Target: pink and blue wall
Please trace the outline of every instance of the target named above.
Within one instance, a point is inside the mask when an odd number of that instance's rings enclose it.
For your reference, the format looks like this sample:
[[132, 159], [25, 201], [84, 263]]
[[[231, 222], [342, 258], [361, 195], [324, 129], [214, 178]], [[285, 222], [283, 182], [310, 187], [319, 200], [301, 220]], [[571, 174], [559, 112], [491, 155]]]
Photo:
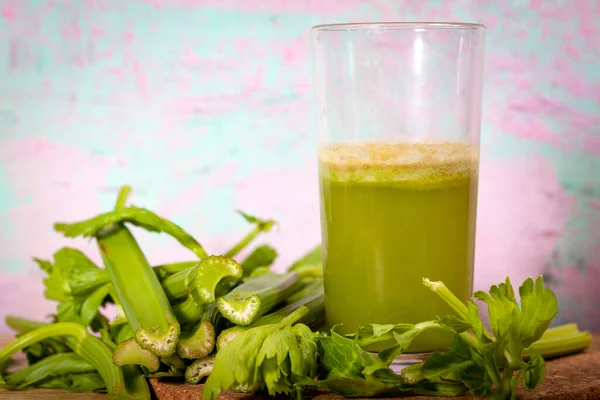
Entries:
[[[320, 240], [315, 161], [316, 137], [311, 118], [312, 75], [309, 28], [316, 23], [383, 20], [478, 21], [488, 25], [482, 149], [482, 163], [476, 263], [476, 288], [486, 288], [510, 275], [514, 283], [542, 273], [560, 298], [560, 312], [556, 322], [576, 321], [584, 328], [600, 330], [600, 1], [588, 0], [540, 1], [532, 0], [429, 1], [409, 0], [0, 0], [0, 318], [10, 312], [40, 318], [55, 310], [42, 296], [41, 274], [31, 257], [49, 258], [62, 245], [78, 246], [99, 262], [93, 242], [65, 240], [52, 231], [53, 222], [80, 220], [112, 208], [119, 185], [132, 184], [134, 201], [174, 220], [201, 240], [209, 251], [218, 254], [247, 230], [245, 222], [233, 212], [238, 209], [280, 221], [279, 229], [266, 237], [281, 253], [275, 268], [281, 269]], [[152, 263], [186, 260], [192, 255], [168, 237], [139, 233], [140, 242]], [[9, 332], [0, 321], [0, 334]]]

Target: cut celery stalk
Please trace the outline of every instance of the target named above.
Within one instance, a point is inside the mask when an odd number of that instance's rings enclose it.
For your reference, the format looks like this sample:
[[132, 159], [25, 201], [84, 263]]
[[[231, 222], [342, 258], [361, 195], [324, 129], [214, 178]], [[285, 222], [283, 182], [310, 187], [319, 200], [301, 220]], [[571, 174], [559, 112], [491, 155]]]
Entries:
[[125, 314], [135, 333], [135, 337], [140, 346], [160, 357], [165, 357], [174, 353], [180, 330], [179, 324], [174, 315], [167, 298], [156, 276], [148, 263], [137, 242], [128, 229], [120, 225], [115, 225], [97, 235], [98, 243], [103, 260]]
[[215, 330], [215, 334], [222, 331], [229, 322], [229, 321], [224, 318], [218, 309], [215, 302], [213, 302], [205, 307], [202, 317], [202, 321], [206, 321], [210, 322], [213, 326]]
[[151, 352], [142, 348], [133, 337], [124, 341], [119, 344], [113, 354], [113, 361], [116, 366], [133, 365], [139, 365], [144, 367], [151, 373], [158, 371], [160, 364], [159, 358]]
[[204, 378], [210, 375], [214, 367], [215, 356], [208, 356], [203, 358], [196, 360], [186, 369], [185, 376], [186, 382], [193, 384], [198, 384]]
[[173, 263], [166, 264], [153, 266], [152, 268], [158, 278], [161, 282], [168, 277], [175, 274], [179, 272], [193, 267], [198, 264], [198, 260], [193, 261], [189, 261]]
[[309, 310], [297, 322], [310, 326], [323, 322], [325, 310], [325, 299], [323, 287], [316, 287], [312, 292], [305, 293], [305, 296], [295, 302], [270, 313], [263, 315], [251, 324], [246, 326], [236, 326], [223, 330], [219, 335], [217, 339], [217, 351], [219, 351], [228, 343], [241, 333], [246, 330], [254, 327], [273, 324], [277, 323], [304, 305]]
[[169, 300], [173, 301], [183, 299], [190, 296], [200, 305], [205, 305], [215, 301], [215, 291], [220, 282], [228, 278], [237, 279], [241, 277], [243, 272], [240, 265], [234, 260], [226, 257], [213, 255], [202, 259], [198, 264], [191, 268], [181, 271], [166, 278], [162, 283], [165, 292]]
[[245, 276], [249, 275], [253, 270], [259, 267], [267, 267], [271, 265], [276, 258], [278, 254], [275, 249], [270, 246], [266, 245], [262, 245], [254, 249], [253, 252], [248, 255], [245, 260], [241, 262], [241, 266], [244, 272]]
[[217, 339], [216, 344], [217, 352], [221, 351], [224, 347], [239, 335], [245, 331], [245, 327], [239, 326], [236, 326], [229, 328], [220, 333]]
[[197, 359], [202, 358], [210, 354], [214, 347], [215, 343], [215, 331], [213, 325], [208, 321], [202, 321], [195, 330], [184, 331], [180, 337], [177, 347], [177, 353], [180, 357], [188, 359]]
[[188, 297], [187, 299], [182, 302], [176, 304], [172, 306], [173, 311], [176, 318], [182, 327], [195, 326], [201, 319], [204, 311], [204, 307], [197, 304], [192, 297]]
[[292, 273], [281, 274], [269, 273], [248, 281], [234, 289], [224, 296], [217, 299], [217, 306], [222, 315], [230, 321], [238, 325], [248, 325], [283, 301], [302, 286], [297, 273], [291, 272]]
[[538, 341], [533, 343], [530, 347], [524, 350], [522, 356], [524, 359], [528, 359], [530, 355], [530, 348], [536, 351], [545, 359], [568, 355], [580, 352], [590, 347], [592, 342], [592, 335], [587, 331], [581, 331], [583, 332], [568, 333], [557, 335], [552, 334], [545, 338], [542, 336]]
[[317, 292], [323, 292], [323, 278], [306, 278], [301, 281], [305, 284], [301, 289], [294, 293], [289, 296], [285, 301], [288, 305], [296, 302], [302, 299], [307, 296]]

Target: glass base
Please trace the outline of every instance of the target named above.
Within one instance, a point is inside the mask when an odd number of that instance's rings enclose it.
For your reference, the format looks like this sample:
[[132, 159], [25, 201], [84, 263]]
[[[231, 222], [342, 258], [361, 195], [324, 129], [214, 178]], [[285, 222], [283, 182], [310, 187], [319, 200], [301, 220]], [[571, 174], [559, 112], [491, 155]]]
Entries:
[[391, 362], [390, 367], [396, 374], [400, 374], [403, 369], [411, 365], [427, 360], [433, 353], [431, 352], [427, 352], [425, 353], [411, 353], [403, 354], [398, 357]]

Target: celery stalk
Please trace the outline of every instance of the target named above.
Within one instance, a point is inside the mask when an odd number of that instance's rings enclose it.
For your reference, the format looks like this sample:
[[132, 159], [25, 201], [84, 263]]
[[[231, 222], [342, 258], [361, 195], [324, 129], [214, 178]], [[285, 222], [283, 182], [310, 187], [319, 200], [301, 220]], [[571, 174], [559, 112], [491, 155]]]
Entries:
[[48, 338], [66, 336], [66, 343], [71, 350], [93, 366], [101, 375], [109, 394], [109, 398], [119, 399], [150, 399], [150, 392], [146, 381], [137, 368], [131, 369], [119, 368], [112, 363], [112, 351], [101, 341], [87, 332], [86, 328], [76, 323], [63, 322], [43, 326], [25, 333], [0, 351], [0, 364], [18, 351], [35, 343]]
[[188, 359], [197, 359], [205, 357], [212, 351], [215, 344], [215, 331], [213, 325], [208, 321], [202, 321], [195, 329], [183, 332], [177, 345], [177, 353], [180, 357]]
[[9, 315], [5, 318], [6, 324], [14, 330], [18, 332], [23, 333], [31, 331], [44, 326], [48, 326], [48, 323], [36, 321], [28, 320], [21, 317]]
[[217, 339], [216, 344], [217, 352], [221, 351], [224, 347], [234, 339], [240, 334], [244, 332], [246, 327], [240, 326], [235, 326], [222, 331], [219, 335]]
[[175, 354], [165, 358], [161, 358], [161, 362], [171, 367], [171, 372], [174, 370], [183, 371], [187, 368], [187, 364], [186, 363], [179, 355]]
[[536, 351], [545, 359], [568, 355], [582, 351], [590, 347], [592, 341], [592, 337], [590, 333], [586, 331], [581, 332], [569, 333], [561, 335], [556, 335], [552, 334], [545, 338], [542, 335], [542, 338], [523, 351], [522, 355], [524, 359], [528, 359], [530, 355], [531, 349]]
[[253, 216], [251, 216], [242, 212], [239, 212], [242, 216], [247, 221], [256, 225], [252, 231], [251, 231], [243, 238], [229, 250], [225, 253], [225, 257], [234, 257], [245, 247], [256, 238], [259, 234], [263, 232], [268, 232], [272, 228], [276, 221], [270, 220], [262, 220]]
[[[459, 299], [456, 296], [442, 281], [432, 281], [426, 278], [423, 278], [423, 284], [442, 299], [445, 303], [449, 305], [460, 318], [465, 321], [469, 321], [469, 313], [467, 305]], [[460, 334], [471, 347], [476, 348], [478, 347], [476, 339], [468, 332], [463, 332]], [[483, 330], [483, 335], [490, 340], [494, 340], [490, 332], [484, 327]]]
[[426, 278], [423, 278], [423, 284], [433, 292], [436, 294], [452, 308], [457, 315], [465, 321], [469, 321], [469, 318], [467, 305], [457, 298], [446, 286], [443, 282], [439, 281], [432, 281]]
[[177, 273], [165, 279], [162, 283], [162, 285], [168, 298], [174, 301], [186, 298], [173, 306], [173, 310], [178, 321], [184, 326], [195, 325], [200, 321], [205, 306], [214, 302], [216, 297], [215, 293], [219, 285], [223, 285], [228, 280], [238, 280], [242, 275], [242, 270], [238, 263], [232, 259], [220, 256], [210, 256], [203, 259], [194, 267]]
[[166, 296], [155, 273], [154, 273], [134, 237], [124, 224], [132, 223], [151, 231], [165, 232], [169, 234], [200, 257], [205, 257], [206, 253], [197, 241], [178, 226], [147, 210], [134, 207], [124, 207], [131, 188], [125, 185], [120, 191], [114, 211], [97, 216], [88, 220], [71, 224], [58, 223], [54, 225], [56, 231], [61, 232], [67, 237], [92, 236], [96, 237], [101, 254], [114, 288], [115, 301], [121, 304], [125, 314], [135, 333], [135, 338], [141, 347], [152, 352], [161, 358], [174, 354], [180, 328]]
[[549, 328], [544, 332], [540, 340], [549, 339], [554, 337], [558, 337], [563, 336], [570, 334], [576, 334], [580, 332], [578, 327], [576, 323], [569, 323], [566, 324]]
[[323, 287], [322, 286], [311, 293], [306, 293], [304, 297], [273, 312], [263, 315], [251, 324], [246, 326], [236, 326], [223, 330], [219, 335], [217, 339], [217, 350], [219, 351], [228, 343], [238, 335], [246, 330], [254, 327], [273, 324], [277, 323], [304, 305], [309, 310], [296, 322], [311, 326], [313, 326], [323, 320], [325, 311], [325, 299]]
[[278, 255], [277, 251], [269, 245], [263, 245], [256, 248], [241, 262], [241, 266], [244, 272], [244, 276], [248, 275], [255, 269], [259, 267], [267, 267], [271, 265]]
[[172, 306], [173, 312], [177, 320], [183, 327], [195, 325], [201, 320], [204, 311], [204, 307], [197, 304], [192, 297], [188, 297], [187, 299], [183, 301]]
[[186, 369], [185, 376], [186, 382], [193, 384], [197, 384], [204, 378], [210, 375], [212, 371], [214, 366], [215, 356], [209, 356], [196, 360]]
[[240, 278], [243, 272], [239, 264], [234, 260], [226, 257], [213, 255], [200, 260], [196, 266], [179, 272], [166, 278], [162, 283], [162, 285], [167, 296], [171, 301], [178, 300], [190, 296], [200, 305], [205, 305], [215, 301], [215, 291], [220, 283], [227, 278], [236, 279]]
[[128, 198], [131, 193], [132, 189], [131, 186], [125, 185], [126, 186], [122, 186], [118, 194], [117, 200], [115, 204], [115, 210], [119, 210], [125, 208]]
[[221, 331], [228, 321], [224, 318], [218, 309], [214, 302], [206, 306], [203, 313], [202, 318], [203, 321], [207, 321], [211, 323], [215, 329], [215, 333]]
[[403, 368], [401, 371], [401, 376], [405, 383], [409, 385], [414, 385], [426, 379], [423, 373], [423, 368], [424, 362], [419, 362], [414, 364], [413, 364]]
[[248, 281], [234, 289], [224, 296], [217, 299], [217, 306], [222, 315], [232, 322], [238, 325], [248, 325], [269, 311], [275, 306], [283, 301], [302, 286], [297, 273], [291, 272], [292, 273], [280, 274], [270, 273]]
[[134, 338], [130, 338], [120, 343], [119, 344], [113, 354], [113, 361], [116, 366], [133, 365], [139, 365], [144, 367], [151, 373], [157, 372], [160, 366], [160, 361], [158, 357], [148, 350], [142, 349]]
[[278, 322], [302, 306], [307, 306], [308, 312], [297, 322], [309, 326], [313, 326], [323, 320], [325, 311], [325, 299], [323, 286], [322, 285], [312, 292], [307, 292], [304, 297], [301, 298], [292, 303], [280, 308], [274, 312], [263, 315], [247, 327], [253, 327], [257, 326], [273, 324]]
[[178, 300], [186, 298], [189, 295], [187, 286], [188, 282], [188, 276], [198, 267], [199, 261], [189, 267], [179, 271], [169, 276], [162, 280], [161, 285], [165, 293], [170, 301], [174, 302]]
[[105, 265], [125, 314], [135, 333], [135, 338], [141, 347], [152, 352], [160, 357], [165, 357], [174, 353], [180, 329], [167, 298], [156, 276], [148, 263], [137, 242], [128, 229], [121, 225], [115, 225], [97, 234], [98, 245]]
[[168, 277], [174, 274], [179, 272], [193, 267], [198, 264], [198, 260], [194, 261], [188, 261], [173, 263], [158, 265], [151, 267], [161, 282]]
[[288, 269], [288, 271], [294, 271], [300, 267], [309, 265], [313, 266], [318, 265], [322, 265], [322, 245], [318, 245], [306, 253], [299, 259], [292, 264]]
[[287, 304], [291, 304], [307, 296], [316, 292], [323, 292], [323, 278], [306, 278], [301, 281], [305, 284], [301, 289], [294, 293], [289, 296], [285, 301]]

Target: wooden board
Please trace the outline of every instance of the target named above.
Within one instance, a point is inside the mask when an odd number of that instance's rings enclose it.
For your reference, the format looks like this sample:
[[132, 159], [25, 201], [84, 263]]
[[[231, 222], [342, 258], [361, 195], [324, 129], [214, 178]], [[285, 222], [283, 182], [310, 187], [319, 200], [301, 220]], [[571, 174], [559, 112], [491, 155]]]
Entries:
[[[549, 361], [547, 363], [546, 378], [541, 386], [533, 392], [529, 392], [522, 390], [518, 393], [521, 400], [600, 400], [600, 332], [594, 335], [593, 346], [584, 353]], [[11, 392], [0, 389], [0, 399], [31, 399], [35, 400], [56, 399], [76, 400], [90, 399], [94, 400], [107, 399], [106, 395], [91, 393], [71, 393], [60, 390], [36, 389], [22, 392]], [[202, 385], [192, 385], [181, 383], [172, 383], [150, 379], [151, 386], [158, 400], [193, 400], [200, 399], [202, 391]], [[267, 399], [267, 396], [256, 396], [225, 392], [221, 399]], [[315, 400], [343, 399], [343, 397], [323, 392], [319, 392], [309, 397]], [[404, 397], [403, 400], [415, 400], [434, 399], [441, 400], [450, 398], [426, 397]], [[10, 338], [0, 338], [0, 348], [10, 341]], [[461, 396], [462, 400], [473, 399], [473, 396]], [[18, 360], [23, 361], [22, 357]]]

